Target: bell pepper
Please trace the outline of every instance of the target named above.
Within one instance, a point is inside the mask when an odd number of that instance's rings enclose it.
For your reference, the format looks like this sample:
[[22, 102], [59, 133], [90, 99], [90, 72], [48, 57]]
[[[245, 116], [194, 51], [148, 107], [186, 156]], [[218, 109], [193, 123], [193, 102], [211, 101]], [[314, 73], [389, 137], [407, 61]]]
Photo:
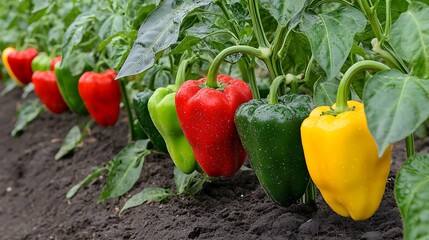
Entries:
[[[10, 76], [15, 80], [16, 80], [19, 85], [22, 86], [26, 85], [31, 82], [31, 78], [33, 73], [31, 64], [33, 59], [38, 55], [38, 51], [33, 48], [28, 48], [22, 51], [17, 51], [12, 48], [5, 51], [5, 58], [7, 58], [7, 61], [3, 60], [3, 62], [7, 62], [9, 68], [7, 68]], [[10, 73], [9, 71], [10, 68]]]
[[93, 119], [101, 126], [113, 126], [117, 121], [119, 115], [121, 99], [121, 94], [119, 84], [115, 79], [116, 73], [110, 69], [103, 73], [85, 72], [80, 78], [78, 84], [78, 89], [79, 93], [82, 98], [85, 105]]
[[175, 98], [178, 117], [184, 133], [192, 148], [198, 163], [202, 169], [207, 175], [212, 177], [221, 176], [230, 177], [238, 170], [244, 162], [246, 157], [246, 153], [243, 147], [234, 123], [234, 114], [239, 105], [252, 99], [252, 93], [250, 88], [243, 80], [235, 79], [227, 75], [219, 75], [214, 80], [218, 87], [216, 89], [206, 86], [206, 77], [196, 81], [191, 80], [184, 83], [178, 91]]
[[133, 100], [133, 104], [136, 115], [142, 130], [144, 131], [151, 141], [154, 146], [160, 151], [165, 153], [169, 152], [167, 150], [166, 144], [162, 136], [155, 126], [150, 116], [148, 106], [149, 98], [153, 95], [153, 91], [148, 90], [141, 92], [134, 95]]
[[64, 112], [69, 108], [63, 99], [59, 90], [56, 79], [54, 71], [35, 71], [32, 76], [32, 81], [34, 85], [34, 89], [36, 94], [40, 99], [45, 106], [52, 112], [58, 114]]
[[310, 179], [305, 160], [301, 142], [300, 127], [303, 120], [309, 115], [310, 111], [314, 108], [311, 97], [304, 95], [291, 94], [282, 96], [277, 99], [277, 91], [279, 83], [284, 79], [280, 78], [274, 81], [270, 92], [269, 99], [255, 99], [241, 105], [237, 110], [235, 116], [235, 121], [237, 128], [239, 134], [249, 158], [250, 163], [261, 185], [269, 197], [278, 204], [284, 206], [288, 206], [297, 201], [304, 194]]
[[[88, 112], [82, 99], [79, 94], [78, 85], [79, 79], [81, 75], [73, 75], [70, 69], [66, 66], [61, 64], [61, 62], [57, 62], [54, 69], [57, 80], [58, 86], [62, 95], [70, 110], [78, 114], [83, 115], [87, 114]], [[85, 68], [85, 72], [89, 70], [88, 68]]]
[[51, 58], [46, 54], [44, 53], [40, 53], [38, 56], [33, 59], [31, 63], [31, 67], [33, 72], [40, 71], [49, 71], [50, 69]]
[[348, 110], [337, 114], [332, 114], [332, 110], [337, 106], [324, 106], [318, 107], [312, 111], [307, 119], [302, 123], [301, 132], [302, 141], [306, 162], [311, 178], [319, 189], [327, 204], [338, 214], [345, 217], [350, 217], [355, 220], [362, 220], [367, 219], [373, 215], [377, 209], [383, 196], [389, 172], [391, 157], [391, 145], [379, 158], [376, 143], [369, 131], [363, 104], [355, 101], [347, 101]]
[[55, 65], [60, 62], [61, 62], [62, 58], [61, 56], [59, 56], [52, 58], [52, 59], [50, 63], [50, 70], [54, 71], [55, 69]]
[[175, 101], [176, 92], [180, 83], [176, 79], [176, 85], [170, 85], [156, 89], [152, 96], [149, 98], [148, 105], [150, 116], [155, 126], [165, 141], [168, 152], [174, 163], [180, 170], [186, 174], [190, 174], [197, 169], [197, 164], [192, 149], [184, 135], [178, 119]]
[[2, 52], [2, 59], [3, 65], [4, 65], [7, 72], [11, 79], [18, 83], [21, 87], [22, 85], [22, 84], [17, 78], [10, 67], [8, 60], [8, 55], [12, 52], [16, 51], [15, 48], [10, 47], [6, 47]]

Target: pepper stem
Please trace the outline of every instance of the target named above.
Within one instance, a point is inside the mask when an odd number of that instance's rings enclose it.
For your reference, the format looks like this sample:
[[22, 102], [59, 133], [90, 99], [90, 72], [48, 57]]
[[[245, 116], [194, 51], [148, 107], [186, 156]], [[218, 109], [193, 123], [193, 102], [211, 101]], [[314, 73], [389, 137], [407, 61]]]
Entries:
[[354, 79], [354, 75], [364, 70], [376, 70], [381, 71], [390, 69], [389, 67], [382, 63], [376, 61], [370, 60], [365, 60], [356, 63], [351, 66], [346, 72], [341, 79], [337, 94], [336, 103], [336, 108], [334, 109], [334, 113], [337, 114], [348, 110], [347, 102], [352, 81]]
[[195, 61], [197, 57], [196, 56], [192, 56], [192, 57], [182, 60], [179, 65], [178, 68], [176, 76], [175, 85], [179, 88], [186, 80], [186, 72], [188, 65]]
[[284, 75], [282, 75], [275, 78], [270, 86], [270, 89], [268, 99], [268, 103], [271, 104], [277, 104], [278, 102], [278, 95], [277, 93], [279, 88], [281, 84], [285, 82], [286, 78]]
[[218, 87], [217, 82], [217, 73], [222, 62], [226, 57], [232, 54], [237, 53], [244, 53], [252, 55], [261, 59], [266, 62], [267, 58], [262, 51], [256, 48], [249, 46], [238, 45], [236, 46], [232, 46], [225, 49], [218, 54], [213, 61], [209, 68], [206, 82], [206, 86], [211, 88], [215, 88], [216, 89]]

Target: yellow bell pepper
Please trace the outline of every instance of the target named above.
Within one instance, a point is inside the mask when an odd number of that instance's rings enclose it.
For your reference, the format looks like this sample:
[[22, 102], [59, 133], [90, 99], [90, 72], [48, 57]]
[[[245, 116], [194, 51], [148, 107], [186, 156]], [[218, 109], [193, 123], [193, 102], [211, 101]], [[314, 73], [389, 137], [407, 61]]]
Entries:
[[[306, 162], [311, 178], [319, 189], [326, 203], [338, 214], [345, 217], [350, 217], [355, 220], [364, 220], [370, 218], [378, 208], [385, 190], [391, 162], [391, 146], [385, 151], [382, 157], [378, 157], [377, 146], [368, 129], [363, 104], [355, 101], [348, 101], [347, 104], [350, 109], [335, 116], [324, 113], [330, 110], [329, 106], [318, 107], [312, 111], [307, 119], [302, 123], [301, 132], [302, 141]], [[331, 107], [335, 109], [335, 104]]]
[[16, 50], [16, 49], [12, 47], [8, 47], [3, 50], [1, 55], [3, 64], [12, 80], [14, 80], [19, 86], [23, 86], [24, 84], [20, 81], [18, 79], [13, 72], [9, 64], [8, 60], [8, 56], [11, 52], [15, 52]]

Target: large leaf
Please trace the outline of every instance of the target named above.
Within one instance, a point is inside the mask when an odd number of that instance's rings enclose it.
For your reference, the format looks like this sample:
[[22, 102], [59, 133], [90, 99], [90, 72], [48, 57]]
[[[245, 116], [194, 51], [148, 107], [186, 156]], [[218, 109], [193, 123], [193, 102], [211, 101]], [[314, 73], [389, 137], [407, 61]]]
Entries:
[[389, 145], [402, 139], [414, 132], [429, 116], [429, 81], [406, 75], [396, 70], [389, 70], [376, 73], [366, 84], [363, 97], [369, 130], [377, 143], [379, 155], [381, 155]]
[[19, 136], [24, 130], [26, 126], [30, 123], [42, 112], [43, 108], [43, 104], [37, 99], [29, 99], [24, 102], [18, 110], [17, 115], [17, 120], [11, 133], [12, 136], [15, 137]]
[[402, 14], [392, 27], [390, 37], [390, 42], [400, 57], [412, 65], [413, 69], [413, 75], [423, 78], [429, 78], [429, 5], [414, 1], [410, 5], [408, 11]]
[[278, 24], [282, 26], [286, 26], [293, 17], [295, 16], [304, 8], [306, 1], [286, 0], [260, 0], [261, 5], [270, 12], [271, 15], [277, 20]]
[[398, 173], [395, 183], [395, 195], [403, 221], [404, 231], [404, 239], [408, 240], [419, 239], [426, 239], [429, 234], [429, 185], [429, 154], [420, 154], [413, 156], [405, 162]]
[[366, 19], [363, 14], [363, 13], [352, 7], [342, 7], [326, 14], [306, 13], [304, 16], [302, 26], [303, 29], [310, 41], [312, 53], [317, 62], [327, 74], [328, 79], [332, 79], [339, 73], [341, 68], [348, 56], [353, 44], [355, 34], [364, 30], [366, 23]]
[[126, 76], [135, 75], [144, 71], [152, 66], [155, 61], [155, 54], [167, 48], [172, 44], [176, 42], [178, 38], [181, 23], [187, 14], [196, 8], [209, 4], [211, 0], [185, 1], [178, 3], [173, 0], [165, 0], [157, 9], [150, 14], [141, 26], [139, 30], [139, 34], [128, 57], [119, 72], [117, 78], [121, 78]]
[[144, 161], [144, 159], [150, 152], [147, 147], [149, 140], [145, 139], [130, 143], [126, 148], [119, 152], [109, 164], [109, 173], [107, 177], [106, 183], [100, 196], [99, 201], [104, 201], [105, 199], [117, 197], [121, 196], [131, 189], [138, 180], [140, 176]]
[[170, 190], [162, 188], [147, 188], [133, 196], [128, 200], [125, 203], [123, 207], [120, 211], [120, 215], [124, 210], [138, 206], [146, 202], [152, 202], [156, 201], [157, 202], [165, 200], [169, 198], [174, 195]]

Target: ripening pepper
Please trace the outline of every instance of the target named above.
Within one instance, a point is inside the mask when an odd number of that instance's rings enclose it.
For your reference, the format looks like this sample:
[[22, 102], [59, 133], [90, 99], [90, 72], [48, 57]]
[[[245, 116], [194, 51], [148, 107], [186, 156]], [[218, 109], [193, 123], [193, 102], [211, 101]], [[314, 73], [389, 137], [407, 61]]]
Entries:
[[197, 169], [197, 164], [192, 149], [184, 135], [177, 116], [175, 100], [176, 92], [178, 88], [177, 84], [175, 85], [169, 85], [165, 87], [157, 88], [153, 94], [149, 99], [148, 104], [148, 109], [152, 120], [155, 126], [165, 141], [168, 152], [174, 163], [180, 170], [186, 174], [190, 174]]
[[379, 158], [376, 143], [370, 133], [368, 128], [363, 104], [355, 101], [347, 101], [349, 110], [335, 115], [329, 113], [331, 108], [327, 106], [318, 107], [311, 112], [308, 118], [303, 121], [301, 128], [301, 137], [307, 166], [311, 177], [329, 206], [338, 214], [345, 217], [350, 217], [355, 220], [364, 220], [370, 218], [378, 208], [384, 192], [389, 172], [391, 157], [391, 145]]
[[57, 84], [55, 73], [52, 71], [35, 71], [32, 76], [32, 81], [34, 85], [34, 89], [36, 94], [40, 99], [45, 106], [52, 112], [58, 114], [67, 111], [68, 107], [62, 97]]
[[116, 74], [113, 70], [109, 69], [102, 73], [86, 72], [79, 78], [78, 87], [79, 93], [83, 100], [85, 105], [93, 119], [101, 126], [113, 126], [117, 121], [120, 109], [121, 95], [120, 89], [118, 81], [115, 80]]
[[133, 100], [133, 106], [138, 120], [142, 130], [144, 131], [151, 141], [154, 146], [160, 151], [165, 153], [169, 152], [167, 150], [166, 144], [162, 136], [155, 126], [150, 116], [148, 106], [149, 98], [153, 95], [153, 91], [145, 90], [134, 95]]
[[227, 75], [218, 75], [215, 80], [218, 86], [217, 89], [205, 86], [207, 78], [203, 78], [196, 81], [190, 80], [185, 82], [179, 89], [175, 97], [178, 117], [186, 138], [191, 145], [197, 161], [199, 165], [206, 174], [213, 177], [220, 176], [230, 177], [241, 167], [244, 162], [246, 157], [246, 153], [243, 147], [234, 123], [234, 114], [239, 105], [252, 99], [252, 93], [250, 88], [243, 80], [235, 79]]
[[[81, 74], [73, 75], [71, 71], [68, 67], [61, 64], [61, 61], [55, 64], [54, 72], [56, 76], [59, 89], [63, 98], [72, 112], [82, 115], [86, 115], [88, 112], [82, 99], [80, 95], [79, 96], [78, 84]], [[89, 70], [88, 68], [85, 68], [85, 72]]]
[[261, 185], [269, 197], [278, 204], [284, 206], [288, 206], [294, 203], [304, 194], [310, 179], [304, 157], [301, 140], [300, 129], [301, 123], [309, 114], [313, 107], [312, 100], [309, 96], [291, 94], [278, 97], [273, 101], [266, 99], [255, 99], [241, 105], [237, 110], [235, 116], [235, 121], [239, 135], [248, 154], [251, 165]]
[[50, 63], [50, 69], [51, 71], [55, 71], [55, 65], [60, 62], [61, 62], [62, 58], [61, 56], [59, 56], [52, 58], [52, 59]]
[[7, 62], [11, 71], [16, 78], [11, 77], [21, 86], [26, 85], [31, 82], [31, 78], [33, 73], [31, 64], [33, 59], [38, 55], [38, 51], [33, 48], [28, 48], [22, 51], [17, 51], [14, 49], [6, 51], [7, 57]]
[[3, 65], [4, 65], [7, 72], [11, 79], [18, 83], [18, 84], [22, 86], [22, 84], [17, 78], [11, 69], [8, 60], [8, 55], [12, 52], [16, 51], [15, 48], [10, 47], [6, 47], [2, 52], [2, 59]]
[[38, 56], [33, 59], [31, 63], [31, 67], [33, 72], [40, 71], [49, 71], [50, 69], [50, 64], [52, 59], [48, 55], [44, 53], [40, 53]]

